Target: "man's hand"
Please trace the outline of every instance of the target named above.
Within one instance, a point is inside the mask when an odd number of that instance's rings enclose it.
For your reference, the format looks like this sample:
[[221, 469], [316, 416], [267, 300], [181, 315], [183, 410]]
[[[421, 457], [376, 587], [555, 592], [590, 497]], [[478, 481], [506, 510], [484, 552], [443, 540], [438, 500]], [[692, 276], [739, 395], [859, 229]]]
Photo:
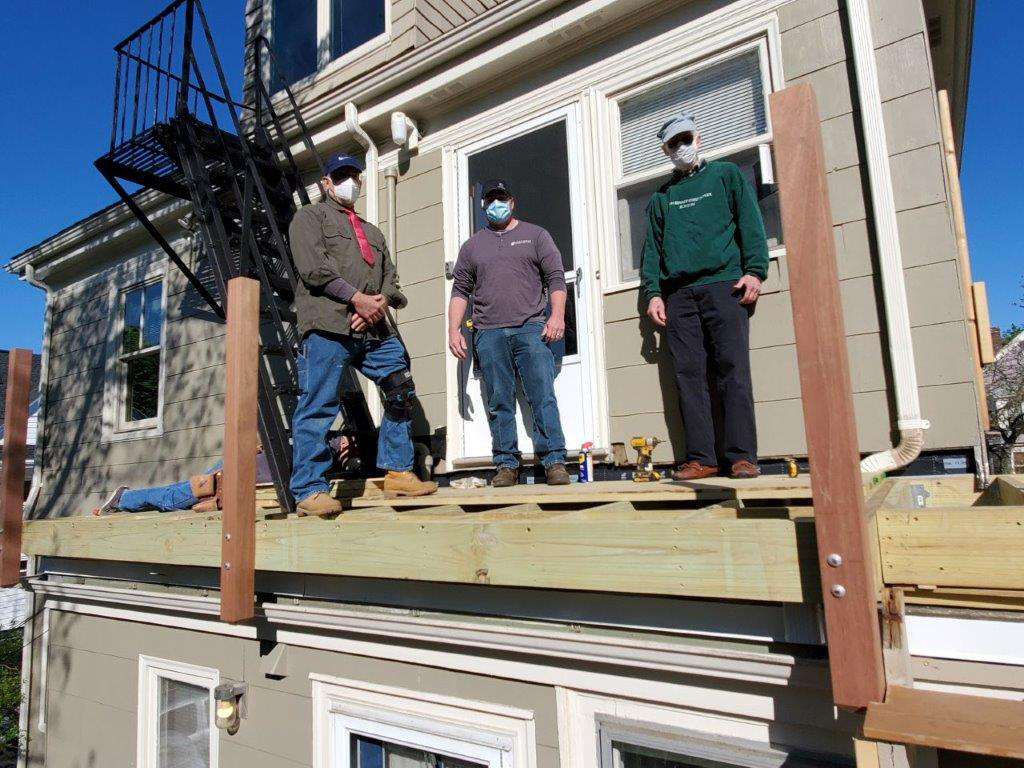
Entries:
[[542, 330], [541, 339], [547, 342], [553, 342], [561, 340], [564, 337], [565, 329], [564, 315], [560, 314], [557, 315], [553, 313], [546, 322]]
[[364, 332], [371, 327], [361, 315], [355, 314], [350, 321], [350, 327], [353, 332], [360, 333]]
[[666, 309], [663, 299], [659, 296], [655, 296], [650, 299], [646, 314], [656, 326], [665, 327], [667, 323]]
[[762, 281], [757, 277], [750, 274], [745, 274], [733, 287], [734, 291], [740, 292], [739, 303], [746, 305], [756, 302], [761, 292]]
[[388, 303], [387, 299], [382, 295], [368, 295], [358, 291], [352, 298], [351, 302], [358, 316], [360, 317], [370, 326], [374, 325], [383, 319]]
[[465, 360], [467, 355], [467, 347], [465, 339], [460, 328], [449, 329], [448, 348], [455, 357], [460, 360]]

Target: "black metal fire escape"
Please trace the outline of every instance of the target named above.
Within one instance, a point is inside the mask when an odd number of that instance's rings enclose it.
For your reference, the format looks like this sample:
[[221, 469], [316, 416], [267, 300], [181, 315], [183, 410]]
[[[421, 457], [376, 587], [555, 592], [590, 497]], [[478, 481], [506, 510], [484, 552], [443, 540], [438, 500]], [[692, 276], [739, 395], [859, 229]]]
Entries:
[[[292, 304], [296, 278], [286, 234], [297, 198], [305, 205], [310, 201], [288, 139], [300, 139], [322, 170], [322, 163], [287, 83], [280, 84], [286, 109], [277, 109], [263, 75], [263, 64], [274, 55], [265, 37], [255, 38], [254, 96], [247, 105], [233, 101], [200, 0], [177, 0], [115, 47], [117, 63], [110, 151], [94, 164], [215, 314], [225, 317], [227, 280], [241, 275], [258, 279], [261, 285], [261, 353], [258, 410], [261, 438], [282, 510], [294, 508], [288, 485], [291, 463], [290, 422], [298, 391], [296, 358], [299, 339]], [[178, 254], [137, 201], [140, 190], [128, 191], [123, 182], [190, 201], [212, 270], [212, 285], [208, 286]], [[358, 430], [372, 429], [361, 391], [352, 378], [344, 387], [343, 407], [348, 422], [359, 422]], [[216, 78], [211, 84], [204, 75], [201, 61]]]

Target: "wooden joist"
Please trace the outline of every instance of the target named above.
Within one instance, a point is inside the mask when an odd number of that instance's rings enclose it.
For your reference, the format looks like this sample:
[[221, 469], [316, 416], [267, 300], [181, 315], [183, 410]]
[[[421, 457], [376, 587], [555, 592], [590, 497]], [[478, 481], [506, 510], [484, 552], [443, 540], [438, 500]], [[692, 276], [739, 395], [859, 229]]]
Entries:
[[868, 708], [863, 730], [866, 737], [877, 741], [915, 745], [1004, 757], [1024, 759], [1024, 702], [891, 686], [883, 703], [873, 703]]
[[[670, 510], [659, 516], [652, 510], [626, 510], [620, 507], [569, 512], [548, 512], [527, 506], [517, 511], [470, 513], [456, 509], [422, 510], [404, 513], [385, 507], [330, 519], [308, 518], [262, 519], [255, 524], [255, 568], [262, 570], [383, 578], [767, 601], [801, 602], [818, 600], [812, 523], [779, 518], [730, 519], [691, 510]], [[26, 528], [25, 549], [35, 555], [217, 567], [220, 563], [220, 520], [184, 514], [160, 518], [83, 518], [32, 521]]]
[[882, 573], [885, 583], [895, 585], [979, 588], [1024, 591], [1024, 506], [974, 506], [899, 510], [881, 509], [876, 513], [882, 559]]

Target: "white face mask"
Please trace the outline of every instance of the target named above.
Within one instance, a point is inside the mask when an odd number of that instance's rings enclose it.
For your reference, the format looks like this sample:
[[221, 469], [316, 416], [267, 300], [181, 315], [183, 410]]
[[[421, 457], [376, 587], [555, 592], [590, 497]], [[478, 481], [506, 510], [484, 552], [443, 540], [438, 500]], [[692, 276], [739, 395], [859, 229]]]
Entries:
[[342, 204], [350, 206], [354, 204], [360, 193], [361, 187], [361, 183], [358, 179], [352, 178], [346, 178], [333, 186], [333, 191], [334, 195]]
[[688, 171], [697, 163], [698, 157], [697, 143], [696, 139], [689, 144], [680, 144], [675, 148], [670, 151], [670, 158], [675, 167], [681, 171]]

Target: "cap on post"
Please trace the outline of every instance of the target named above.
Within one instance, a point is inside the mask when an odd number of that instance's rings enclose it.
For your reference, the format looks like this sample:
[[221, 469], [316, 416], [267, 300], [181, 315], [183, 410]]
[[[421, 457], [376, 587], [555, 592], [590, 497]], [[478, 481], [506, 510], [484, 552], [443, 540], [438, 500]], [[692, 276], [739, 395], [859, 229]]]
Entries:
[[344, 168], [354, 168], [360, 172], [364, 172], [364, 164], [357, 158], [348, 154], [339, 154], [328, 157], [324, 164], [324, 174], [328, 176], [335, 171]]
[[669, 142], [673, 137], [686, 132], [697, 133], [697, 128], [693, 115], [687, 112], [681, 112], [667, 120], [662, 126], [657, 135], [662, 144]]
[[484, 199], [490, 195], [496, 193], [503, 194], [512, 197], [512, 193], [506, 182], [502, 179], [489, 179], [482, 185], [481, 194], [481, 199]]

